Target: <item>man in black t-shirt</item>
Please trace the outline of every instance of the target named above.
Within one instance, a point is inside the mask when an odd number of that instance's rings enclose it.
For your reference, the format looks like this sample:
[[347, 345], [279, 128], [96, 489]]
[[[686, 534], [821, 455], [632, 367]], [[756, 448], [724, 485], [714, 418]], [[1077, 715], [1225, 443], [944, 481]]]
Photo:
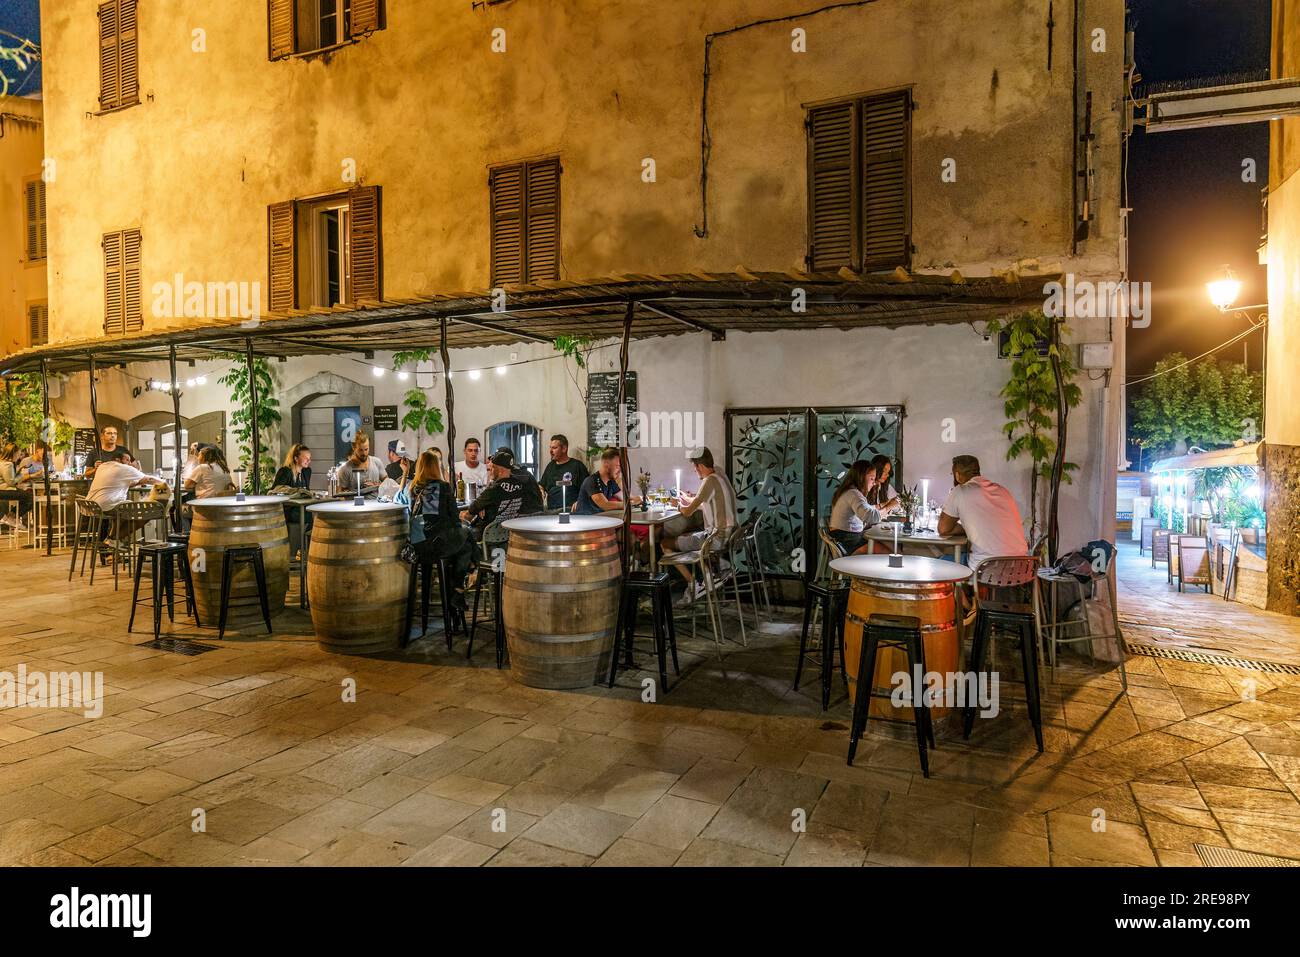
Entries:
[[[568, 457], [569, 441], [564, 434], [554, 434], [550, 440], [550, 461], [543, 472], [540, 484], [547, 500], [546, 508], [559, 509], [565, 506], [572, 509], [577, 499], [578, 493], [589, 474], [587, 467], [579, 460]], [[561, 485], [561, 480], [567, 477], [569, 481], [566, 491]]]
[[482, 529], [496, 521], [540, 513], [543, 509], [541, 488], [530, 472], [515, 465], [513, 454], [506, 450], [500, 450], [491, 457], [488, 464], [492, 482], [461, 514], [462, 520], [472, 522], [477, 537], [481, 537]]
[[134, 459], [130, 449], [117, 443], [118, 431], [114, 426], [107, 426], [102, 429], [99, 446], [88, 456], [84, 464], [85, 477], [93, 478], [96, 466], [102, 462], [116, 461], [120, 454], [125, 453]]

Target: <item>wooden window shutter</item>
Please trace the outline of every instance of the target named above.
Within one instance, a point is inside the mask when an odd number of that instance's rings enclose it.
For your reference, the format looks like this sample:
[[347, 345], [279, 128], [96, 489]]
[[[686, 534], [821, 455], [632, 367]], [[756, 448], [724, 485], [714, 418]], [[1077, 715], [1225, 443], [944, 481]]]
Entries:
[[349, 36], [353, 37], [371, 32], [380, 29], [380, 0], [351, 0]]
[[268, 205], [268, 305], [271, 312], [285, 312], [297, 307], [296, 286], [295, 201], [291, 201]]
[[141, 266], [141, 232], [137, 228], [122, 232], [123, 264], [123, 314], [125, 331], [128, 333], [140, 331], [143, 327]]
[[491, 280], [493, 285], [522, 282], [524, 273], [523, 226], [524, 196], [524, 168], [522, 164], [492, 169], [490, 175], [491, 259]]
[[379, 186], [360, 186], [348, 191], [350, 229], [349, 233], [350, 283], [349, 301], [355, 303], [363, 300], [378, 301], [382, 300], [381, 216]]
[[862, 231], [863, 269], [907, 266], [910, 261], [910, 95], [905, 91], [866, 99], [862, 107]]
[[813, 272], [834, 270], [842, 267], [859, 268], [860, 257], [857, 234], [857, 191], [855, 177], [856, 103], [842, 103], [812, 109], [808, 118], [808, 173], [809, 241], [808, 268]]
[[295, 0], [268, 0], [268, 59], [275, 60], [292, 55], [295, 51]]
[[100, 50], [100, 88], [99, 101], [101, 109], [110, 109], [120, 104], [121, 98], [120, 35], [117, 0], [109, 0], [98, 7]]
[[26, 253], [28, 260], [38, 260], [46, 258], [47, 251], [46, 185], [43, 180], [36, 179], [25, 183]]
[[34, 346], [48, 344], [48, 305], [44, 302], [34, 302], [28, 304], [29, 345]]
[[118, 26], [119, 36], [119, 95], [118, 106], [139, 103], [137, 0], [119, 0]]
[[557, 158], [527, 164], [525, 190], [525, 226], [524, 249], [526, 260], [526, 282], [559, 279], [560, 164]]
[[122, 335], [125, 328], [123, 309], [123, 232], [104, 234], [103, 241], [105, 276], [105, 314], [104, 331], [107, 336]]

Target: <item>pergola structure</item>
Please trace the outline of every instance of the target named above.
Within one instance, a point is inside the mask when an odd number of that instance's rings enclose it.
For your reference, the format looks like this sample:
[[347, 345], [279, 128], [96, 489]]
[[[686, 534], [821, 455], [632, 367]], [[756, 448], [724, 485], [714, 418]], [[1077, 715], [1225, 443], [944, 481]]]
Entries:
[[[385, 350], [439, 349], [444, 369], [449, 369], [449, 349], [533, 342], [551, 344], [557, 337], [620, 338], [620, 405], [625, 396], [629, 340], [701, 332], [723, 341], [728, 333], [965, 323], [987, 320], [1020, 309], [1042, 307], [1044, 284], [1061, 279], [1055, 273], [1026, 276], [1015, 273], [973, 279], [959, 275], [914, 275], [900, 269], [888, 274], [824, 273], [756, 273], [741, 269], [735, 272], [621, 277], [580, 281], [554, 281], [480, 292], [359, 303], [161, 327], [121, 337], [63, 341], [18, 352], [6, 358], [0, 376], [39, 372], [49, 421], [47, 375], [90, 370], [91, 415], [98, 430], [94, 375], [98, 367], [167, 360], [172, 383], [177, 382], [177, 364], [242, 352], [249, 369], [253, 422], [257, 417], [255, 359], [373, 352], [379, 342]], [[454, 471], [454, 396], [450, 376], [445, 376], [449, 462]], [[181, 431], [179, 392], [171, 389], [177, 436]], [[257, 428], [252, 429], [252, 461], [260, 457]], [[260, 492], [260, 475], [253, 468], [253, 489]], [[52, 530], [47, 526], [47, 553], [52, 552]], [[178, 488], [182, 463], [178, 450], [176, 466]], [[626, 448], [621, 449], [622, 467], [628, 469]], [[179, 514], [179, 493], [173, 500]]]

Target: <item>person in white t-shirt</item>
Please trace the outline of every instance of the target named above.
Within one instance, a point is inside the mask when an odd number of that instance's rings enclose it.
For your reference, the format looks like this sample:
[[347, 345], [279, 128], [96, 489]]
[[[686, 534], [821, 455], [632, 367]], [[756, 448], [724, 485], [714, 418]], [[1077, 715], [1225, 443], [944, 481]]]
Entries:
[[467, 439], [463, 447], [463, 461], [457, 461], [455, 469], [457, 479], [465, 481], [467, 501], [473, 501], [477, 493], [485, 490], [492, 480], [489, 475], [487, 463], [481, 458], [481, 444], [477, 438], [472, 437]]
[[199, 464], [195, 467], [190, 476], [184, 483], [185, 490], [192, 492], [195, 499], [206, 499], [230, 494], [234, 486], [230, 474], [225, 468], [224, 458], [216, 446], [206, 446], [199, 453]]
[[[725, 474], [716, 469], [711, 451], [706, 447], [687, 450], [687, 455], [701, 481], [700, 488], [693, 497], [679, 496], [680, 515], [688, 518], [698, 511], [703, 515], [704, 531], [683, 534], [663, 542], [664, 555], [701, 549], [706, 538], [716, 531], [726, 533], [738, 524], [735, 493]], [[703, 593], [704, 583], [695, 581], [692, 569], [689, 565], [674, 565], [687, 582], [687, 590], [678, 600], [678, 604], [688, 604]]]
[[[106, 514], [119, 505], [129, 500], [129, 488], [141, 485], [167, 486], [166, 480], [143, 473], [126, 449], [117, 449], [114, 457], [99, 463], [90, 487], [85, 498], [99, 505]], [[101, 524], [99, 538], [101, 544], [106, 541], [112, 528], [111, 522], [106, 518]], [[125, 527], [120, 531], [125, 537], [141, 525], [131, 522], [131, 527]]]
[[974, 569], [984, 559], [996, 556], [1023, 556], [1028, 554], [1021, 516], [1013, 496], [1006, 488], [982, 477], [978, 457], [961, 454], [952, 460], [954, 486], [943, 505], [938, 524], [939, 535], [965, 534], [970, 543], [969, 565]]

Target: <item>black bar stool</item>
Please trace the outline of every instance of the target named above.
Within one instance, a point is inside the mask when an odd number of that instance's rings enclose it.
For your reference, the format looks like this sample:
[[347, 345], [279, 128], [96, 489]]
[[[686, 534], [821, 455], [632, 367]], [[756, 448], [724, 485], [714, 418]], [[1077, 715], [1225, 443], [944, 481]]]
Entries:
[[617, 673], [620, 643], [624, 645], [626, 667], [633, 667], [633, 648], [641, 596], [650, 596], [652, 609], [653, 634], [661, 686], [665, 694], [669, 689], [666, 663], [667, 651], [671, 649], [674, 673], [680, 675], [672, 610], [671, 581], [673, 576], [667, 571], [652, 573], [645, 571], [628, 572], [624, 579], [614, 645], [611, 655], [608, 687], [613, 687]]
[[[869, 713], [869, 705], [871, 697], [890, 698], [889, 694], [875, 692], [873, 686], [877, 652], [880, 647], [903, 649], [907, 653], [909, 680], [915, 675], [917, 666], [925, 674], [924, 648], [919, 619], [911, 616], [898, 616], [873, 614], [864, 625], [848, 754], [848, 765], [852, 765], [859, 740], [865, 732]], [[924, 776], [928, 778], [927, 738], [932, 747], [935, 743], [930, 712], [922, 697], [923, 689], [913, 685], [911, 706], [921, 766]]]
[[181, 577], [186, 586], [186, 614], [193, 614], [198, 625], [197, 610], [194, 603], [189, 564], [186, 558], [184, 545], [168, 542], [149, 542], [138, 546], [131, 609], [128, 625], [128, 633], [132, 632], [137, 605], [141, 602], [139, 595], [141, 579], [146, 561], [151, 565], [151, 597], [144, 600], [151, 601], [153, 608], [154, 640], [160, 636], [162, 603], [165, 594], [169, 621], [174, 621], [174, 567], [179, 561]]
[[197, 626], [202, 627], [197, 611], [197, 601], [194, 594], [188, 544], [189, 540], [189, 532], [179, 533], [174, 532], [167, 534], [166, 542], [180, 544], [183, 548], [178, 560], [182, 563], [182, 585], [186, 588], [187, 602]]
[[84, 498], [77, 498], [75, 502], [76, 518], [76, 527], [68, 580], [71, 581], [80, 555], [80, 571], [78, 577], [84, 577], [87, 557], [89, 556], [91, 565], [91, 582], [93, 586], [99, 545], [98, 540], [101, 524], [104, 520], [103, 511], [97, 503]]
[[250, 564], [253, 570], [263, 617], [269, 634], [272, 630], [262, 548], [258, 545], [226, 547], [222, 562], [222, 582], [220, 596], [219, 629], [219, 639], [224, 639], [233, 579], [236, 565], [241, 564]]
[[[467, 660], [472, 658], [473, 643], [478, 627], [489, 624], [493, 625], [496, 655], [496, 665], [498, 669], [503, 667], [506, 645], [502, 607], [502, 590], [504, 575], [503, 571], [498, 571], [491, 560], [483, 560], [478, 563], [478, 571], [470, 626], [468, 631]], [[478, 619], [480, 599], [485, 580], [490, 581], [492, 616], [480, 623]]]
[[[847, 582], [837, 579], [807, 582], [804, 614], [795, 679], [793, 689], [798, 692], [805, 658], [810, 658], [819, 664], [821, 680], [821, 706], [824, 711], [829, 707], [835, 648], [838, 644], [841, 674], [847, 688], [844, 647], [844, 621], [850, 588]], [[821, 629], [821, 655], [808, 654], [807, 646], [814, 607], [820, 607]]]
[[466, 631], [463, 611], [453, 604], [454, 590], [449, 586], [451, 561], [447, 559], [421, 556], [410, 568], [406, 625], [402, 642], [402, 648], [409, 643], [410, 621], [414, 617], [416, 585], [419, 581], [422, 624], [421, 635], [427, 634], [432, 588], [432, 574], [437, 567], [441, 611], [447, 649], [452, 650], [454, 633]]
[[[985, 669], [989, 646], [995, 632], [999, 630], [1019, 636], [1026, 695], [1030, 719], [1034, 729], [1037, 748], [1040, 753], [1044, 751], [1039, 680], [1039, 655], [1033, 614], [1022, 605], [982, 600], [978, 606], [971, 652], [968, 668], [977, 675]], [[963, 736], [969, 740], [977, 709], [968, 703], [963, 712]]]

